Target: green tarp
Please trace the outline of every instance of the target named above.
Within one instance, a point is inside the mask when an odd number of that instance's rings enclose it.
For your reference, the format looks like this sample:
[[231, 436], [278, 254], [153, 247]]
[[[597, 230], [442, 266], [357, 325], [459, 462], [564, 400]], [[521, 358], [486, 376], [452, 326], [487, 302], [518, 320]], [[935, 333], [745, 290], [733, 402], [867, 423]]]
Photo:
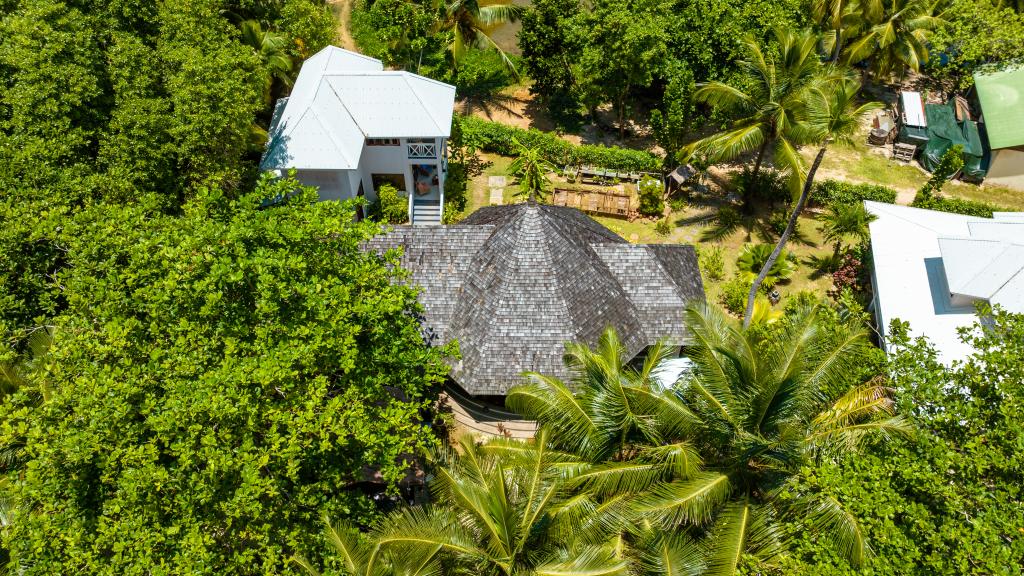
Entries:
[[957, 122], [954, 109], [954, 104], [951, 100], [948, 104], [926, 104], [925, 109], [927, 120], [928, 141], [921, 154], [920, 162], [929, 171], [934, 171], [946, 150], [955, 145], [960, 145], [963, 149], [965, 164], [964, 173], [971, 178], [980, 179], [984, 177], [984, 171], [981, 167], [981, 160], [984, 153], [976, 123], [968, 121], [961, 124]]
[[975, 84], [991, 149], [997, 149], [1024, 145], [1024, 67], [984, 73], [979, 72], [974, 75]]

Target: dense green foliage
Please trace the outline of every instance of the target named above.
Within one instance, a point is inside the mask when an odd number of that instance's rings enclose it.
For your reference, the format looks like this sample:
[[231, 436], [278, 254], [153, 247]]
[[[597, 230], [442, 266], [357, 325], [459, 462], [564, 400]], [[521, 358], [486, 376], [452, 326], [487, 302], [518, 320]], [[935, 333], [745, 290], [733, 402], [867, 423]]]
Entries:
[[931, 60], [927, 69], [929, 75], [937, 78], [948, 79], [965, 88], [973, 84], [973, 75], [976, 70], [999, 69], [1018, 64], [1024, 60], [1024, 12], [1011, 6], [1005, 0], [951, 0], [943, 13], [943, 22], [935, 31], [931, 38], [933, 49], [939, 56]]
[[[65, 251], [56, 240], [66, 218], [80, 207], [96, 201], [130, 202], [146, 194], [154, 194], [161, 209], [173, 212], [200, 187], [215, 186], [231, 196], [251, 188], [269, 110], [263, 95], [272, 76], [280, 72], [281, 53], [297, 59], [322, 47], [334, 33], [327, 7], [314, 0], [236, 3], [216, 0], [152, 2], [63, 2], [56, 0], [11, 0], [0, 9], [0, 209], [4, 223], [0, 228], [0, 332], [30, 327], [42, 316], [53, 315], [63, 306], [61, 294], [45, 288], [64, 263]], [[267, 66], [268, 53], [246, 44], [238, 24], [255, 18], [264, 31], [274, 30], [275, 66]]]
[[[1024, 316], [997, 312], [987, 330], [974, 329], [968, 339], [978, 352], [965, 362], [948, 369], [937, 362], [934, 349], [922, 341], [910, 342], [899, 327], [889, 338], [896, 354], [889, 362], [889, 373], [900, 411], [911, 419], [916, 429], [915, 436], [875, 445], [865, 454], [821, 466], [806, 479], [808, 488], [832, 493], [850, 503], [871, 539], [874, 552], [862, 572], [854, 571], [820, 540], [802, 534], [800, 561], [779, 574], [833, 575], [862, 573], [894, 575], [1018, 574], [1024, 551], [1024, 511], [1021, 479], [1024, 475], [1021, 447], [1024, 407]], [[798, 522], [792, 530], [799, 535], [802, 528]]]
[[933, 196], [929, 198], [917, 196], [911, 205], [915, 207], [928, 209], [965, 215], [990, 218], [994, 211], [1006, 211], [999, 207], [983, 202], [958, 198]]
[[664, 184], [660, 179], [652, 177], [644, 177], [639, 181], [637, 186], [638, 190], [639, 204], [638, 210], [643, 216], [662, 217], [664, 210]]
[[[26, 463], [13, 485], [14, 500], [23, 503], [3, 537], [26, 574], [264, 573], [279, 570], [287, 551], [307, 546], [323, 512], [365, 523], [374, 516], [374, 502], [354, 488], [378, 471], [381, 484], [393, 486], [406, 475], [406, 457], [434, 441], [420, 415], [446, 371], [438, 349], [425, 348], [416, 318], [415, 291], [396, 282], [396, 269], [360, 249], [360, 244], [379, 229], [369, 222], [353, 223], [353, 204], [316, 203], [313, 189], [296, 190], [295, 180], [263, 181], [258, 190], [233, 202], [217, 189], [200, 189], [179, 216], [161, 215], [150, 201], [128, 206], [96, 205], [66, 222], [60, 238], [69, 261], [56, 280], [68, 306], [51, 321], [57, 325], [57, 357], [49, 375], [53, 395], [42, 407], [18, 396], [3, 406], [0, 435], [4, 445], [25, 444]], [[281, 199], [276, 206], [261, 208], [267, 197]]]
[[[761, 40], [768, 37], [773, 26], [802, 24], [801, 3], [797, 1], [680, 0], [667, 2], [604, 0], [588, 3], [571, 0], [536, 0], [523, 19], [523, 27], [519, 39], [526, 71], [534, 81], [533, 90], [556, 109], [593, 111], [601, 104], [612, 104], [620, 133], [627, 128], [624, 118], [627, 114], [642, 115], [650, 101], [679, 101], [679, 93], [673, 94], [672, 81], [698, 82], [729, 77], [736, 69], [735, 63], [742, 51], [740, 39], [748, 33]], [[660, 111], [663, 122], [669, 114], [677, 125], [684, 125], [692, 119], [692, 109], [663, 107]]]
[[461, 121], [465, 140], [477, 149], [506, 156], [516, 156], [515, 140], [527, 147], [538, 149], [545, 159], [557, 166], [574, 165], [593, 165], [613, 170], [632, 171], [657, 171], [661, 165], [661, 159], [644, 151], [597, 145], [575, 145], [554, 134], [533, 129], [525, 130], [473, 117], [463, 117]]
[[396, 188], [389, 184], [383, 184], [377, 191], [377, 200], [370, 205], [367, 215], [378, 222], [389, 224], [400, 224], [407, 223], [409, 218], [409, 201], [407, 197], [400, 196]]
[[896, 202], [897, 192], [890, 188], [884, 186], [864, 183], [854, 183], [838, 180], [826, 179], [815, 183], [810, 199], [812, 204], [820, 206], [828, 206], [838, 204], [844, 204], [861, 203], [866, 200], [892, 204]]
[[805, 520], [856, 564], [863, 560], [867, 544], [855, 521], [833, 497], [796, 488], [815, 462], [834, 461], [838, 454], [857, 451], [872, 434], [887, 435], [905, 430], [901, 419], [890, 416], [892, 406], [883, 387], [860, 379], [871, 355], [864, 331], [852, 325], [820, 329], [815, 309], [802, 309], [786, 320], [746, 330], [714, 309], [694, 304], [685, 315], [692, 342], [683, 349], [694, 368], [667, 391], [650, 380], [670, 351], [658, 346], [650, 348], [642, 364], [626, 365], [622, 344], [608, 332], [593, 350], [577, 344], [567, 345], [567, 360], [573, 379], [569, 384], [547, 375], [529, 374], [529, 383], [511, 390], [507, 405], [550, 428], [553, 446], [595, 466], [578, 477], [579, 495], [603, 497], [610, 522], [621, 521], [627, 535], [631, 526], [650, 524], [666, 533], [698, 540], [706, 547], [696, 560], [706, 574], [734, 574], [745, 555], [773, 564], [789, 547], [779, 520], [791, 515]]

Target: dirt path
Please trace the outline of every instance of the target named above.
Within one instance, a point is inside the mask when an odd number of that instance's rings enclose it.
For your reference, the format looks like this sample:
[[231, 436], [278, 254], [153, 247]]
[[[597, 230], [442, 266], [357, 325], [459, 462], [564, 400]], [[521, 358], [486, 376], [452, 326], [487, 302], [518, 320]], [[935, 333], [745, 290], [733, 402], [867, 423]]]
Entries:
[[358, 51], [349, 29], [349, 24], [351, 16], [352, 6], [353, 0], [328, 0], [337, 22], [336, 39], [342, 48], [353, 51]]

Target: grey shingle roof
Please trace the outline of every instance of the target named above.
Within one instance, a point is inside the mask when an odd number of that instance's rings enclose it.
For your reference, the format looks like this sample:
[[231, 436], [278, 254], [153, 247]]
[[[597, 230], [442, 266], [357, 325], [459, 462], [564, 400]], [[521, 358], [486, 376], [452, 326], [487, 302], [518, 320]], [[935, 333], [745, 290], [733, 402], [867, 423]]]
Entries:
[[565, 341], [596, 342], [605, 327], [614, 325], [631, 356], [662, 338], [676, 345], [685, 339], [682, 312], [687, 301], [705, 297], [693, 246], [671, 245], [633, 245], [574, 208], [527, 204], [484, 207], [458, 225], [430, 227], [399, 227], [368, 242], [368, 248], [379, 252], [394, 247], [403, 247], [402, 265], [411, 271], [413, 283], [420, 285], [425, 325], [441, 341], [458, 340], [463, 358], [453, 363], [451, 375], [467, 392], [477, 395], [501, 395], [520, 381], [522, 372], [530, 370], [565, 378], [569, 376], [562, 363]]

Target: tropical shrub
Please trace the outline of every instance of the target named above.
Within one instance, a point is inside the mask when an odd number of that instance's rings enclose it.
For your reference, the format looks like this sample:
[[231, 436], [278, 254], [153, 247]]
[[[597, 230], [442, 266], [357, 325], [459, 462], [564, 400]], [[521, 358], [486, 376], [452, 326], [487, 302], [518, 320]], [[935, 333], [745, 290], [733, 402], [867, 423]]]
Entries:
[[369, 217], [381, 223], [396, 224], [408, 223], [408, 215], [409, 199], [399, 195], [397, 189], [392, 185], [383, 183], [377, 191], [377, 200], [370, 205], [368, 212]]
[[539, 149], [544, 158], [557, 166], [572, 165], [593, 165], [613, 170], [628, 171], [659, 171], [661, 166], [661, 161], [658, 157], [643, 151], [596, 145], [575, 145], [554, 134], [533, 129], [525, 130], [471, 116], [466, 116], [461, 119], [467, 140], [472, 139], [480, 150], [506, 156], [516, 156], [515, 140], [527, 147]]
[[824, 206], [842, 204], [861, 203], [866, 200], [892, 204], [896, 202], [897, 192], [890, 188], [884, 186], [864, 183], [856, 184], [843, 181], [826, 179], [815, 183], [810, 200], [811, 205]]
[[716, 281], [721, 280], [725, 274], [725, 266], [723, 249], [716, 245], [708, 244], [700, 247], [698, 254], [698, 263], [701, 271], [706, 278]]
[[663, 199], [664, 187], [663, 183], [659, 179], [652, 177], [646, 176], [639, 181], [638, 185], [639, 205], [638, 210], [642, 215], [652, 217], [661, 217], [664, 211], [664, 203]]
[[664, 217], [658, 221], [655, 225], [655, 230], [658, 235], [666, 236], [670, 234], [672, 230], [672, 225], [668, 217]]
[[[1024, 551], [1024, 537], [1021, 533], [1021, 475], [1024, 470], [1024, 453], [1019, 449], [1024, 436], [1020, 423], [1024, 415], [1024, 316], [996, 310], [981, 328], [980, 323], [962, 336], [976, 351], [960, 365], [942, 366], [933, 346], [923, 340], [909, 340], [905, 324], [894, 323], [888, 337], [887, 385], [893, 389], [899, 410], [914, 425], [914, 435], [871, 444], [864, 454], [843, 456], [836, 462], [823, 463], [804, 479], [806, 488], [835, 496], [845, 502], [871, 538], [874, 552], [862, 567], [862, 573], [901, 576], [928, 576], [940, 574], [1018, 574]], [[803, 532], [802, 522], [796, 521], [789, 531], [797, 537], [795, 562], [780, 569], [775, 575], [836, 576], [853, 574], [855, 569], [836, 555], [832, 546]]]
[[687, 202], [685, 198], [681, 197], [674, 197], [669, 200], [669, 204], [670, 208], [673, 212], [680, 212], [684, 211], [687, 207]]
[[[737, 259], [737, 275], [749, 283], [755, 279], [767, 261], [775, 246], [768, 244], [751, 244], [747, 243], [743, 248]], [[769, 272], [763, 283], [764, 289], [771, 289], [778, 281], [787, 279], [795, 272], [796, 266], [790, 253], [784, 249], [779, 256]]]
[[915, 207], [970, 216], [983, 217], [991, 218], [994, 212], [1008, 210], [988, 203], [958, 198], [932, 196], [927, 198], [919, 194], [915, 199], [911, 205]]
[[744, 279], [738, 275], [729, 281], [722, 284], [719, 300], [723, 307], [731, 313], [738, 316], [744, 314], [746, 303], [751, 285], [751, 281]]
[[964, 162], [962, 145], [957, 144], [946, 150], [943, 154], [929, 179], [916, 195], [915, 200], [919, 198], [926, 200], [935, 196], [940, 192], [943, 185], [962, 169]]
[[865, 288], [863, 280], [864, 272], [861, 260], [855, 254], [849, 253], [843, 256], [840, 266], [832, 274], [833, 286], [826, 292], [831, 298], [836, 299], [842, 294], [844, 290], [854, 290], [858, 292], [863, 292]]

